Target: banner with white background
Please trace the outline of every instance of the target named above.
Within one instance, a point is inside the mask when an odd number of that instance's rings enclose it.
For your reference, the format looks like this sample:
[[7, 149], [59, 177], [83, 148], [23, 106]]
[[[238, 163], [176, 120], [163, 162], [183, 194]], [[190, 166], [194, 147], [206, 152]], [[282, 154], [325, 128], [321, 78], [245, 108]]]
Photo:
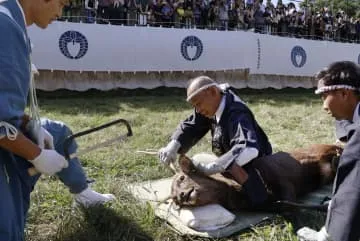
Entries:
[[360, 63], [360, 44], [339, 43], [323, 41], [318, 41], [281, 37], [242, 31], [216, 31], [193, 29], [158, 28], [152, 27], [136, 27], [109, 25], [60, 22], [54, 22], [45, 30], [33, 26], [29, 28], [29, 34], [34, 47], [32, 59], [38, 69], [51, 70], [84, 71], [136, 72], [141, 71], [200, 71], [207, 70], [214, 71], [250, 68], [250, 73], [260, 74], [306, 76], [312, 76], [319, 70], [331, 62], [339, 60], [348, 60]]
[[274, 75], [305, 76], [312, 76], [322, 68], [334, 61], [347, 60], [355, 62], [360, 64], [360, 44], [340, 43], [327, 41], [309, 40], [294, 38], [289, 38], [267, 35], [259, 35], [258, 39], [260, 44], [259, 64], [256, 68], [252, 68], [250, 72], [254, 73]]

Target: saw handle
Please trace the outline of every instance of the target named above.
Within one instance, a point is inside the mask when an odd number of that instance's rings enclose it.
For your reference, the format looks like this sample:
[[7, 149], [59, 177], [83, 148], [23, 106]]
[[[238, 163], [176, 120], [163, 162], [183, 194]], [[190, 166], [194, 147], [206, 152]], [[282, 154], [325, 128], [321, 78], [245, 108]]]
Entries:
[[127, 120], [122, 119], [118, 119], [102, 125], [97, 127], [92, 128], [76, 133], [67, 137], [64, 142], [64, 154], [66, 159], [68, 160], [72, 159], [70, 158], [69, 147], [70, 145], [73, 140], [73, 139], [101, 130], [116, 124], [121, 123], [125, 124], [126, 128], [127, 128], [127, 132], [126, 136], [129, 137], [133, 135], [133, 133], [130, 125]]
[[[64, 143], [64, 151], [65, 159], [69, 161], [71, 159], [71, 155], [75, 155], [72, 158], [76, 156], [76, 153], [74, 154], [70, 154], [69, 151], [69, 147], [71, 143], [75, 138], [79, 137], [98, 131], [106, 128], [119, 123], [123, 123], [126, 127], [127, 128], [127, 132], [126, 136], [129, 137], [133, 135], [133, 133], [130, 125], [127, 120], [123, 119], [118, 119], [113, 121], [112, 121], [99, 126], [82, 131], [71, 135], [65, 138]], [[34, 168], [36, 167], [30, 167], [32, 168], [28, 168], [28, 173], [30, 176], [34, 176], [40, 173]]]

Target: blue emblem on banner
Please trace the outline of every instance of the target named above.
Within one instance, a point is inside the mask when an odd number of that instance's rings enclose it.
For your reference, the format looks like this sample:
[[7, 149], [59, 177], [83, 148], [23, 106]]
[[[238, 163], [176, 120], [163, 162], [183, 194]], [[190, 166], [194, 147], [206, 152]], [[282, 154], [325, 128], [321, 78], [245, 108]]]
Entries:
[[198, 59], [201, 55], [203, 51], [203, 45], [201, 41], [198, 37], [194, 36], [186, 36], [181, 43], [181, 53], [184, 58], [189, 61], [193, 61]]
[[85, 36], [84, 35], [77, 31], [67, 31], [61, 35], [59, 39], [59, 48], [63, 55], [70, 59], [79, 59], [81, 58], [87, 53], [88, 49], [88, 42]]
[[295, 67], [300, 68], [304, 66], [306, 62], [307, 58], [307, 56], [305, 50], [300, 46], [294, 46], [291, 52], [291, 59], [292, 63]]

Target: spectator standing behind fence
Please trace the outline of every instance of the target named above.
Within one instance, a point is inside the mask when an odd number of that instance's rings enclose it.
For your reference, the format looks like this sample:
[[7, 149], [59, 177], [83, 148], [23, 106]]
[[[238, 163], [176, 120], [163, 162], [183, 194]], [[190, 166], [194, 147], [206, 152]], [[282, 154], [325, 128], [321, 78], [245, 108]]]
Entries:
[[162, 3], [161, 14], [162, 12], [162, 26], [165, 27], [171, 27], [173, 25], [172, 21], [173, 17], [173, 13], [174, 11], [171, 5], [165, 0], [163, 0]]
[[263, 29], [265, 24], [264, 14], [265, 10], [265, 6], [263, 4], [263, 0], [259, 0], [255, 2], [254, 9], [254, 14], [255, 28], [255, 32], [262, 33], [263, 33]]
[[110, 23], [116, 25], [126, 25], [127, 23], [127, 11], [126, 0], [114, 0], [110, 7], [109, 8], [109, 15]]
[[98, 7], [98, 1], [96, 0], [85, 0], [84, 4], [85, 4], [84, 8], [85, 16], [84, 22], [87, 23], [94, 23], [96, 19], [96, 10]]
[[228, 30], [237, 29], [238, 21], [238, 12], [236, 8], [237, 5], [234, 0], [230, 4], [228, 13], [229, 17], [228, 24]]
[[219, 8], [219, 17], [221, 30], [227, 30], [228, 28], [228, 23], [229, 19], [228, 12], [229, 10], [228, 5], [227, 5], [225, 0], [221, 0]]
[[333, 23], [333, 20], [332, 15], [329, 9], [324, 7], [322, 16], [323, 14], [324, 28], [324, 39], [326, 40], [330, 40], [332, 37], [333, 28], [332, 30]]
[[185, 23], [184, 14], [185, 12], [183, 3], [185, 2], [183, 0], [179, 0], [175, 2], [174, 3], [174, 17], [175, 27], [177, 28], [181, 28]]
[[104, 24], [110, 23], [109, 22], [109, 10], [112, 3], [112, 0], [98, 0], [97, 17], [97, 23]]
[[138, 24], [141, 25], [147, 25], [147, 23], [148, 17], [150, 13], [149, 12], [149, 0], [136, 0], [136, 2], [138, 10]]
[[296, 25], [295, 27], [296, 19], [296, 15], [297, 13], [295, 9], [290, 9], [289, 11], [288, 9], [288, 14], [287, 14], [289, 22], [288, 20], [288, 34], [292, 37], [294, 36], [295, 32]]
[[245, 29], [249, 29], [254, 28], [254, 16], [253, 12], [254, 13], [252, 8], [247, 6], [245, 10], [244, 19], [245, 25]]
[[356, 32], [355, 25], [355, 21], [353, 17], [351, 17], [350, 20], [350, 29], [348, 39], [356, 39]]
[[154, 18], [154, 26], [158, 26], [162, 25], [162, 0], [156, 0], [156, 4], [153, 5], [153, 9], [152, 10]]
[[355, 22], [356, 37], [355, 41], [356, 40], [358, 42], [360, 42], [360, 15], [359, 17]]
[[210, 1], [208, 0], [200, 0], [201, 4], [200, 3], [201, 11], [201, 18], [200, 22], [201, 28], [206, 28], [207, 24], [209, 23], [207, 23], [208, 17], [207, 19], [208, 13], [208, 12]]
[[71, 9], [70, 2], [69, 4], [63, 7], [62, 15], [61, 18], [57, 19], [60, 21], [69, 21], [70, 19], [71, 13]]
[[286, 15], [286, 11], [284, 6], [282, 4], [277, 13], [278, 21], [278, 32], [281, 36], [285, 36], [287, 32], [288, 28], [288, 19]]
[[239, 29], [245, 29], [246, 26], [245, 25], [244, 17], [245, 17], [244, 3], [242, 1], [238, 3], [235, 3], [235, 8], [237, 20], [236, 23], [236, 28]]
[[133, 26], [137, 24], [137, 13], [138, 9], [137, 7], [136, 0], [128, 0], [127, 5], [127, 16], [128, 24], [129, 26]]
[[273, 19], [272, 17], [272, 13], [270, 9], [270, 7], [266, 7], [265, 10], [264, 14], [263, 14], [265, 26], [264, 29], [264, 33], [269, 34], [271, 34], [271, 27]]
[[81, 17], [81, 13], [83, 6], [82, 0], [73, 0], [75, 1], [71, 1], [68, 5], [64, 7], [62, 12], [62, 16], [59, 20], [63, 21], [76, 22], [80, 22]]
[[337, 16], [337, 23], [338, 37], [338, 41], [341, 41], [346, 39], [348, 30], [348, 26], [346, 21], [346, 17], [343, 11], [340, 11]]
[[202, 1], [196, 0], [193, 11], [194, 22], [194, 26], [197, 27], [199, 27], [201, 24], [201, 19], [202, 13], [201, 15], [202, 11], [201, 2]]
[[208, 24], [208, 28], [211, 29], [215, 29], [217, 24], [216, 22], [218, 15], [218, 10], [217, 6], [216, 6], [214, 1], [212, 1], [211, 3], [210, 1], [210, 6], [208, 12], [208, 21], [207, 19]]
[[192, 0], [185, 0], [184, 3], [184, 10], [185, 26], [187, 28], [191, 28], [193, 23], [193, 4]]
[[72, 22], [80, 22], [81, 20], [83, 4], [83, 0], [72, 0], [71, 3], [71, 16]]

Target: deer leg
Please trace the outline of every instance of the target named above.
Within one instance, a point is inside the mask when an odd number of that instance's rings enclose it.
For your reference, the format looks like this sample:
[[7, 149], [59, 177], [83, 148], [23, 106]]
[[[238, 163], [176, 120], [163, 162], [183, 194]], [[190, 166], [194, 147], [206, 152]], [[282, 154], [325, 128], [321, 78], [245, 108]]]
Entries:
[[245, 169], [241, 167], [234, 162], [233, 162], [229, 168], [228, 171], [231, 175], [235, 181], [242, 185], [248, 180], [248, 174], [245, 170]]

